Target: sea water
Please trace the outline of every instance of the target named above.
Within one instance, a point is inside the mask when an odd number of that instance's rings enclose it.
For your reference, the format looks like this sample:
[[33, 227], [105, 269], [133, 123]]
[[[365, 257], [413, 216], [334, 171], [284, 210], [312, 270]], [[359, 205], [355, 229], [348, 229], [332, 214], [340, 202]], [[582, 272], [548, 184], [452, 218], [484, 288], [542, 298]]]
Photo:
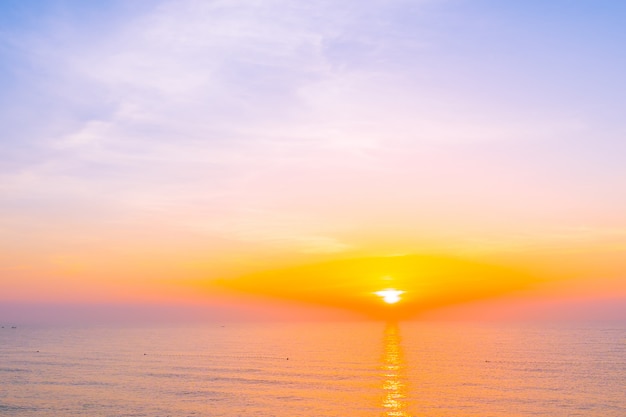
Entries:
[[622, 326], [549, 326], [389, 323], [369, 323], [211, 324], [189, 327], [68, 327], [6, 326], [0, 330], [0, 416], [8, 416], [414, 416], [509, 416], [573, 416], [626, 417], [626, 329]]

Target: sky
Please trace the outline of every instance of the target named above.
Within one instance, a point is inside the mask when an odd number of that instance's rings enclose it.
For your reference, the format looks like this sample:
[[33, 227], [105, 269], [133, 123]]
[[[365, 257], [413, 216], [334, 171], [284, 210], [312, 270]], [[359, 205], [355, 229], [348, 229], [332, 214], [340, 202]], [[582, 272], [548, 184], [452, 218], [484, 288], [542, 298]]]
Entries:
[[371, 292], [389, 287], [406, 291], [405, 315], [438, 315], [453, 317], [469, 307], [476, 317], [519, 315], [539, 318], [567, 310], [577, 317], [626, 318], [626, 300], [626, 122], [623, 116], [626, 99], [625, 5], [622, 1], [352, 0], [338, 1], [224, 0], [128, 1], [1, 0], [0, 11], [0, 300], [6, 315], [17, 305], [173, 305], [246, 310], [263, 298], [271, 305], [317, 305], [379, 315], [380, 301]]

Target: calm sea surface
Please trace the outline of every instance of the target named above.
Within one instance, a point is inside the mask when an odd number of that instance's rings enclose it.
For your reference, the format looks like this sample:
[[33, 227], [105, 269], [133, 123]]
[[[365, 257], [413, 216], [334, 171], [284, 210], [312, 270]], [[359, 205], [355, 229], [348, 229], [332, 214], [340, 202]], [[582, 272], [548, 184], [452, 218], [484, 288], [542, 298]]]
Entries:
[[30, 327], [0, 328], [0, 416], [405, 416], [575, 416], [626, 417], [626, 329], [622, 327], [546, 327], [370, 323], [308, 324], [235, 324], [180, 328]]

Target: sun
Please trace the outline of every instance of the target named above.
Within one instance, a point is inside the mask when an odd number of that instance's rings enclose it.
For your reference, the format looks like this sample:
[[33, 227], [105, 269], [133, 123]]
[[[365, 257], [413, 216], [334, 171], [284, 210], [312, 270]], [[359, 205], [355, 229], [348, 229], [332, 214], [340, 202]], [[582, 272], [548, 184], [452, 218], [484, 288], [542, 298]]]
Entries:
[[383, 290], [374, 293], [382, 298], [384, 302], [390, 304], [394, 304], [400, 301], [400, 295], [406, 292], [404, 291], [398, 290], [391, 288]]

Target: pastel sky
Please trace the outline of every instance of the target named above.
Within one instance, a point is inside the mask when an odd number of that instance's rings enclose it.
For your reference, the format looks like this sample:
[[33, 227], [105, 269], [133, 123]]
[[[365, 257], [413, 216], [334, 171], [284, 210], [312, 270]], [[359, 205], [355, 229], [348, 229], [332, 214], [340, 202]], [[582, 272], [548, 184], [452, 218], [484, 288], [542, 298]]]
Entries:
[[[405, 0], [288, 1], [276, 0], [154, 1], [3, 0], [0, 11], [0, 302], [56, 303], [169, 303], [246, 304], [235, 296], [227, 302], [211, 282], [324, 262], [430, 254], [515, 268], [533, 277], [517, 298], [533, 303], [581, 301], [588, 304], [626, 301], [626, 51], [626, 2], [602, 0], [573, 1]], [[294, 277], [291, 286], [307, 286]], [[494, 296], [490, 302], [508, 304]]]

